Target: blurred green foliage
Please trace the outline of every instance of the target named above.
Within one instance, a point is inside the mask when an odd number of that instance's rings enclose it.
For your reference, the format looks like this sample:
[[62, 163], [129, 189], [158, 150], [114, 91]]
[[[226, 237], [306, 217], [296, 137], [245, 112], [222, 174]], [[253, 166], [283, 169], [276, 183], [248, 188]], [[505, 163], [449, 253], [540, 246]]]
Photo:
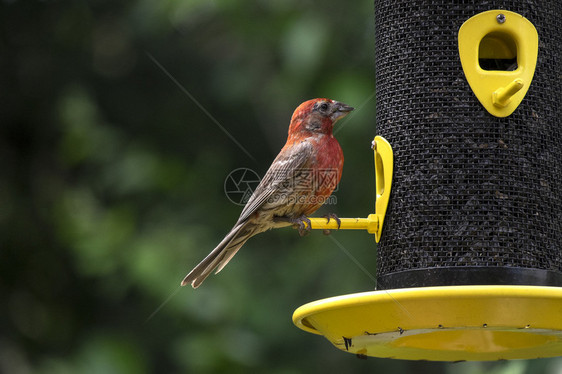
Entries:
[[[4, 1], [0, 3], [0, 116], [0, 296], [0, 373], [108, 373], [263, 372], [280, 373], [321, 372], [514, 373], [561, 373], [562, 362], [558, 359], [491, 363], [448, 364], [377, 359], [360, 360], [336, 349], [322, 338], [301, 332], [291, 324], [293, 309], [315, 299], [373, 289], [373, 282], [329, 239], [317, 231], [302, 239], [291, 229], [271, 231], [252, 239], [221, 275], [211, 277], [199, 290], [178, 287], [183, 275], [216, 245], [237, 218], [241, 208], [228, 201], [222, 184], [230, 171], [243, 166], [263, 174], [284, 142], [291, 113], [300, 102], [315, 97], [331, 97], [358, 108], [336, 130], [346, 158], [343, 180], [336, 194], [338, 205], [323, 208], [318, 215], [333, 211], [343, 216], [367, 216], [374, 204], [371, 141], [375, 133], [373, 8], [370, 2], [271, 0], [237, 1], [184, 0], [138, 1]], [[376, 266], [374, 238], [365, 233], [332, 233], [373, 274]], [[232, 136], [250, 156], [231, 140]]]

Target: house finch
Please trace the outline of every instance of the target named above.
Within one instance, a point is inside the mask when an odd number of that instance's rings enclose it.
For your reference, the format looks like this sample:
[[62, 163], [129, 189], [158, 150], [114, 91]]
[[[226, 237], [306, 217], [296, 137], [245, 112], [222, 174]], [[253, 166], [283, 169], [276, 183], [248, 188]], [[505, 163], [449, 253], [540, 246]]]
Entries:
[[343, 165], [343, 153], [339, 144], [332, 134], [333, 124], [355, 108], [330, 99], [319, 98], [303, 102], [293, 114], [289, 128], [287, 141], [246, 204], [237, 222], [231, 230], [212, 252], [195, 267], [182, 281], [181, 286], [191, 283], [193, 288], [197, 288], [215, 268], [219, 273], [250, 237], [270, 229], [292, 225], [299, 225], [301, 233], [305, 227], [304, 222], [311, 222], [305, 217], [316, 211], [329, 196], [340, 181]]

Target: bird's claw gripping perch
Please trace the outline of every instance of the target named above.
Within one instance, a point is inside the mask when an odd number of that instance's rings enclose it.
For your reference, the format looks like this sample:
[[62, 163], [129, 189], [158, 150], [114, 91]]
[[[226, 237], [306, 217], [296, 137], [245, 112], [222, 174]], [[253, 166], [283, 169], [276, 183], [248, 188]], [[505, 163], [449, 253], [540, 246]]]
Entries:
[[333, 213], [328, 213], [323, 217], [327, 219], [327, 223], [329, 223], [331, 219], [334, 219], [336, 222], [338, 226], [338, 229], [340, 229], [341, 225], [341, 221], [337, 215]]
[[[333, 213], [329, 213], [323, 216], [323, 217], [327, 219], [327, 223], [329, 223], [331, 219], [334, 219], [336, 222], [338, 226], [337, 229], [340, 229], [341, 225], [341, 221], [337, 215]], [[324, 235], [329, 235], [331, 234], [331, 230], [329, 229], [325, 229], [323, 232]]]
[[301, 215], [300, 217], [290, 220], [293, 224], [293, 228], [298, 229], [299, 233], [301, 237], [308, 235], [311, 230], [311, 222], [309, 218], [304, 215]]

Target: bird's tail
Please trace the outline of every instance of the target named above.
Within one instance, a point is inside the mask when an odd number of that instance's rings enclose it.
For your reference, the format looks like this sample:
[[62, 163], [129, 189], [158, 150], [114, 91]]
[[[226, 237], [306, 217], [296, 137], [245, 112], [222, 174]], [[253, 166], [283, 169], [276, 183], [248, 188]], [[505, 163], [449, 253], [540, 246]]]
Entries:
[[190, 283], [194, 289], [199, 287], [208, 276], [217, 268], [216, 273], [220, 272], [249, 238], [258, 233], [258, 226], [248, 221], [236, 224], [225, 237], [210, 254], [206, 257], [190, 272], [186, 276], [181, 283], [182, 287]]

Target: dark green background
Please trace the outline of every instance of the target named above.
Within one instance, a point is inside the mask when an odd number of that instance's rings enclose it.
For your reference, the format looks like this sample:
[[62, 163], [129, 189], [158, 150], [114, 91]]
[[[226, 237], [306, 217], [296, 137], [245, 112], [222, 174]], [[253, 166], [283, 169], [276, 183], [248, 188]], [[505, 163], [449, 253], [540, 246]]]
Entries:
[[[288, 373], [312, 372], [521, 373], [561, 373], [562, 361], [558, 359], [513, 362], [448, 364], [377, 359], [360, 360], [335, 348], [323, 338], [300, 331], [290, 322], [294, 309], [307, 302], [331, 296], [371, 290], [375, 283], [329, 238], [316, 231], [301, 239], [291, 228], [268, 232], [252, 239], [220, 275], [210, 277], [200, 289], [178, 288], [182, 277], [218, 243], [237, 218], [241, 209], [226, 198], [223, 183], [230, 171], [244, 166], [262, 175], [284, 143], [290, 116], [299, 102], [316, 97], [329, 97], [357, 107], [357, 111], [338, 124], [337, 135], [347, 159], [335, 206], [324, 207], [317, 215], [334, 212], [341, 216], [365, 216], [374, 210], [374, 176], [370, 143], [375, 134], [374, 28], [372, 2], [277, 0], [247, 1], [173, 0], [149, 1], [3, 1], [0, 7], [0, 373], [116, 373], [255, 372]], [[352, 256], [374, 275], [377, 258], [373, 237], [363, 232], [338, 232], [332, 234]], [[220, 126], [239, 142], [239, 147]]]

